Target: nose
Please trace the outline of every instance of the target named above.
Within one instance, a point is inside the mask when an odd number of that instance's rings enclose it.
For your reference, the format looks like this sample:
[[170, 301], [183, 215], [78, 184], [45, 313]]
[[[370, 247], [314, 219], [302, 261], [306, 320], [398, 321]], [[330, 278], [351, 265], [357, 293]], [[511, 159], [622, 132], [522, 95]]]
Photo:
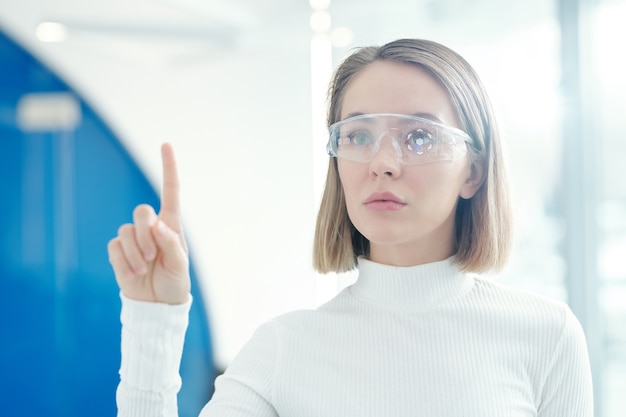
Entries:
[[401, 172], [401, 161], [402, 153], [399, 146], [391, 135], [387, 134], [383, 134], [379, 139], [373, 158], [370, 162], [370, 174], [375, 177], [379, 176], [398, 177]]

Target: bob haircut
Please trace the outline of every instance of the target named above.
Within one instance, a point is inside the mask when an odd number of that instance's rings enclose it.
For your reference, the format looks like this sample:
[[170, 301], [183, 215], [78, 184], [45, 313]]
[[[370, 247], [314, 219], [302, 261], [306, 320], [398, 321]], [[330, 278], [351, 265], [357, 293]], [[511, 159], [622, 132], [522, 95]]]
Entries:
[[[471, 162], [481, 164], [483, 169], [483, 183], [471, 199], [459, 198], [455, 215], [455, 254], [453, 259], [464, 271], [476, 273], [502, 269], [510, 253], [512, 237], [511, 226], [511, 210], [500, 138], [491, 104], [485, 89], [476, 72], [464, 58], [447, 47], [432, 41], [417, 39], [400, 39], [379, 47], [370, 46], [357, 49], [336, 69], [328, 91], [329, 106], [327, 120], [328, 126], [340, 120], [343, 101], [346, 90], [354, 76], [370, 64], [377, 61], [392, 61], [420, 67], [441, 84], [450, 96], [460, 127], [473, 139], [468, 148]], [[348, 271], [356, 267], [358, 256], [369, 256], [369, 241], [354, 226], [348, 216], [345, 198], [337, 167], [337, 159], [330, 157], [326, 182], [317, 219], [314, 241], [313, 266], [319, 272], [323, 273]]]

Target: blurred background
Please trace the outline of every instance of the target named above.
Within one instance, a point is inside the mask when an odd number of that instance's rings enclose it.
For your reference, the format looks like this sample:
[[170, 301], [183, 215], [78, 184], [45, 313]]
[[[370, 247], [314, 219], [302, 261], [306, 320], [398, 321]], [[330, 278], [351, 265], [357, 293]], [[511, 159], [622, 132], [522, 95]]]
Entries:
[[285, 311], [318, 306], [355, 279], [352, 275], [318, 276], [310, 265], [315, 216], [326, 172], [325, 93], [332, 70], [354, 47], [383, 43], [399, 37], [429, 38], [461, 52], [479, 72], [491, 95], [508, 147], [517, 221], [516, 245], [510, 267], [493, 279], [568, 302], [586, 330], [594, 375], [597, 417], [620, 417], [626, 414], [626, 183], [622, 169], [626, 154], [626, 61], [624, 54], [626, 0], [531, 0], [524, 2], [473, 0], [0, 0], [0, 193], [0, 281], [5, 291], [0, 300], [1, 415], [33, 415], [33, 409], [51, 415], [113, 415], [119, 356], [119, 299], [105, 248], [121, 223], [131, 221], [132, 206], [144, 201], [157, 206], [161, 180], [160, 143], [174, 143], [180, 167], [184, 221], [192, 255], [195, 304], [182, 372], [189, 406], [180, 416], [194, 415], [209, 395], [213, 376], [223, 370], [260, 323]]

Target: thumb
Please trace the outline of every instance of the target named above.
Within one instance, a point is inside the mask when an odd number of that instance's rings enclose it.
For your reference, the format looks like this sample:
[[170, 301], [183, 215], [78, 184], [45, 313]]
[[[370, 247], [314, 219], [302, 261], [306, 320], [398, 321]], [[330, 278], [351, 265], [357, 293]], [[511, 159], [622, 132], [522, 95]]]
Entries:
[[188, 263], [186, 250], [179, 234], [173, 230], [163, 221], [159, 219], [154, 226], [153, 232], [155, 240], [162, 254], [163, 260], [162, 258], [163, 266], [168, 270], [174, 272], [187, 267]]

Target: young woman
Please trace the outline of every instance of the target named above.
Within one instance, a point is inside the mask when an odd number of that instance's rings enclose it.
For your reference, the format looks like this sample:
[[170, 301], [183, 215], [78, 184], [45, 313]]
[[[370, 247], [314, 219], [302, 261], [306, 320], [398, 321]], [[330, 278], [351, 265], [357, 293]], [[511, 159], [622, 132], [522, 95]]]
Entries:
[[[578, 321], [564, 304], [502, 286], [480, 277], [479, 273], [502, 268], [510, 248], [510, 216], [500, 142], [490, 104], [477, 74], [461, 56], [439, 44], [426, 40], [403, 39], [378, 47], [361, 48], [338, 67], [330, 88], [328, 152], [331, 158], [316, 230], [314, 264], [320, 272], [359, 270], [358, 281], [316, 310], [289, 313], [263, 324], [216, 382], [216, 391], [200, 416], [309, 416], [584, 417], [593, 416], [591, 377], [585, 339]], [[178, 369], [190, 303], [187, 253], [180, 223], [176, 169], [171, 147], [163, 146], [164, 181], [162, 211], [158, 215], [147, 205], [135, 209], [134, 224], [122, 226], [109, 246], [109, 255], [122, 292], [123, 356], [118, 397], [119, 416], [177, 415], [176, 394], [181, 384]]]

